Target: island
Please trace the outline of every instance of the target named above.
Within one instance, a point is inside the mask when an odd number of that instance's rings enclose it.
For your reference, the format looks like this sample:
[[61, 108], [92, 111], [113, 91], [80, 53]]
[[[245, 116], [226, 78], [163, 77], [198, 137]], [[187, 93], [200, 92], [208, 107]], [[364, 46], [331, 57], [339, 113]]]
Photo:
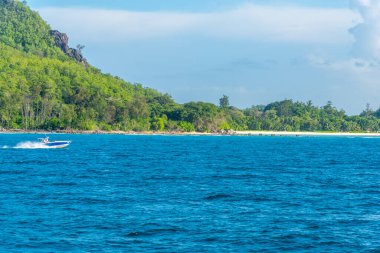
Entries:
[[288, 99], [264, 105], [257, 105], [244, 109], [238, 108], [230, 105], [228, 96], [222, 94], [218, 105], [204, 102], [190, 102], [183, 104], [175, 102], [169, 94], [164, 94], [151, 88], [145, 87], [141, 84], [133, 84], [118, 77], [103, 73], [87, 61], [82, 52], [83, 46], [79, 45], [75, 48], [70, 48], [68, 35], [52, 28], [37, 13], [29, 8], [25, 2], [14, 0], [0, 0], [0, 130], [4, 132], [9, 131], [25, 131], [89, 132], [96, 133], [157, 133], [161, 134], [200, 133], [251, 135], [299, 135], [312, 133], [326, 135], [334, 133], [347, 133], [363, 135], [380, 132], [380, 110], [372, 110], [368, 104], [360, 115], [347, 115], [344, 110], [338, 109], [329, 101], [322, 107], [314, 105], [311, 101], [304, 102]]

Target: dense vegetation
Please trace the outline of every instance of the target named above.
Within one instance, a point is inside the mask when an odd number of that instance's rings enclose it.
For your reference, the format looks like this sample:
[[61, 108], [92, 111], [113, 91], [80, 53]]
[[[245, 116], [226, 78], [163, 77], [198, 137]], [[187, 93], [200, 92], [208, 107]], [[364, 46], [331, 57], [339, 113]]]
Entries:
[[132, 84], [107, 74], [102, 74], [101, 71], [91, 66], [84, 66], [64, 54], [54, 43], [54, 39], [50, 34], [50, 28], [37, 13], [30, 10], [25, 3], [14, 0], [0, 0], [0, 128], [11, 129], [45, 129], [49, 130], [68, 129], [91, 130], [129, 130], [142, 131], [146, 130], [163, 131], [171, 130], [207, 132], [232, 129], [237, 130], [338, 131], [380, 131], [380, 111], [373, 111], [368, 108], [359, 116], [348, 116], [342, 111], [338, 110], [330, 103], [320, 108], [315, 106], [310, 102], [305, 103], [288, 100], [272, 103], [266, 106], [256, 106], [243, 110], [230, 106], [227, 95], [221, 98], [219, 107], [210, 103], [192, 102], [181, 105], [174, 102], [170, 96], [142, 86], [138, 84]]
[[0, 42], [3, 44], [25, 52], [28, 52], [42, 56], [52, 56], [59, 57], [65, 55], [56, 47], [54, 47], [54, 40], [50, 35], [50, 26], [40, 17], [38, 13], [30, 10], [25, 3], [21, 3], [13, 0], [0, 0]]

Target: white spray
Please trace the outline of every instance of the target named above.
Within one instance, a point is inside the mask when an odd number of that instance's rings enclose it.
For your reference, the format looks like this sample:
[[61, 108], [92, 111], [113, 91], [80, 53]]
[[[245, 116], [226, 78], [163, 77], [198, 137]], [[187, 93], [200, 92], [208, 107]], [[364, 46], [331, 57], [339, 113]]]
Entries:
[[20, 143], [19, 143], [13, 148], [18, 149], [44, 149], [51, 148], [42, 143], [38, 142], [22, 142]]

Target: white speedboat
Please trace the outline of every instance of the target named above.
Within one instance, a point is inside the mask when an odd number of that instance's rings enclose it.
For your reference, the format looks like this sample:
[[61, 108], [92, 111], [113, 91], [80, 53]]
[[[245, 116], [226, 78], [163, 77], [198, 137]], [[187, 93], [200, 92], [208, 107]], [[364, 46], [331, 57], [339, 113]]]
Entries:
[[64, 148], [68, 147], [71, 143], [71, 141], [49, 141], [49, 137], [44, 137], [46, 138], [39, 138], [38, 140], [44, 145], [49, 148]]

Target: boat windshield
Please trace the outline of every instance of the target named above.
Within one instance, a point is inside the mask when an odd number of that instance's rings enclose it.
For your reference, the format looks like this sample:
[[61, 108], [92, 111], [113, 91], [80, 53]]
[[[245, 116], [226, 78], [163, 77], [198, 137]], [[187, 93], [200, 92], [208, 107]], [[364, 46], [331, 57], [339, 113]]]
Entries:
[[44, 137], [46, 138], [41, 138], [37, 139], [44, 143], [48, 143], [49, 141], [49, 137]]

